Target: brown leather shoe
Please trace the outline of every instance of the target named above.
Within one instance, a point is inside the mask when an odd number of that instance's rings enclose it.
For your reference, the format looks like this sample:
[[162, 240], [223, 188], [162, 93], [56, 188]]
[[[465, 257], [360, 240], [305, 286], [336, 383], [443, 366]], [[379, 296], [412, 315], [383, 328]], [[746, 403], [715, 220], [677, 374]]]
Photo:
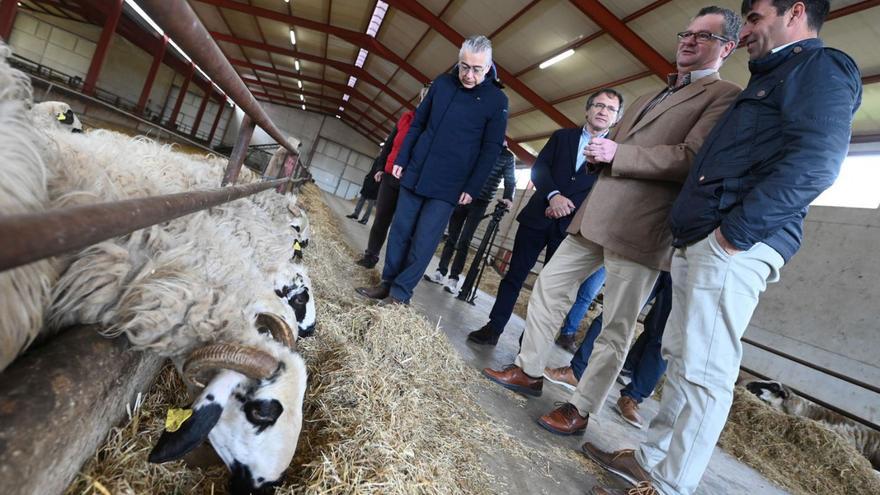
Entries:
[[585, 455], [605, 469], [619, 476], [635, 486], [643, 482], [651, 483], [650, 475], [644, 470], [635, 458], [635, 451], [631, 449], [627, 449], [609, 453], [604, 452], [596, 447], [587, 441], [580, 449]]
[[651, 483], [647, 482], [640, 482], [637, 486], [628, 489], [624, 489], [605, 487], [594, 487], [590, 493], [593, 495], [660, 495], [660, 493], [655, 489]]
[[638, 412], [639, 405], [635, 400], [630, 397], [623, 395], [621, 395], [617, 402], [615, 409], [626, 422], [640, 429], [643, 428], [643, 422]]
[[515, 365], [509, 365], [499, 371], [488, 368], [484, 368], [482, 372], [484, 376], [510, 390], [523, 394], [537, 397], [542, 395], [543, 381], [543, 377], [535, 378], [528, 375], [519, 367]]
[[572, 403], [565, 403], [552, 411], [540, 417], [537, 421], [539, 425], [551, 432], [560, 435], [568, 436], [582, 433], [587, 427], [589, 416], [583, 417]]
[[372, 299], [380, 300], [384, 299], [388, 297], [390, 293], [390, 288], [381, 284], [374, 287], [359, 287], [355, 289], [357, 293], [365, 297]]
[[551, 382], [561, 385], [570, 390], [575, 390], [577, 386], [578, 382], [570, 365], [557, 368], [545, 368], [543, 376]]

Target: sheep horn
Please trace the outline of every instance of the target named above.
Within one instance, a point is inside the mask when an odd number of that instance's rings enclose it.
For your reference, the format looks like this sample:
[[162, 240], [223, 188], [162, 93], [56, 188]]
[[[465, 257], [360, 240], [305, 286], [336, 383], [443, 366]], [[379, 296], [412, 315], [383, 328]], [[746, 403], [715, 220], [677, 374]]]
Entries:
[[190, 354], [183, 367], [183, 377], [188, 384], [203, 388], [208, 381], [202, 375], [207, 372], [224, 369], [235, 371], [253, 379], [265, 379], [274, 374], [278, 368], [279, 362], [275, 357], [263, 351], [250, 347], [232, 344], [214, 344], [197, 349]]
[[291, 349], [295, 349], [296, 338], [292, 329], [283, 318], [273, 313], [259, 313], [256, 318], [256, 325], [259, 332], [264, 333], [262, 330], [263, 328], [267, 329], [273, 339]]

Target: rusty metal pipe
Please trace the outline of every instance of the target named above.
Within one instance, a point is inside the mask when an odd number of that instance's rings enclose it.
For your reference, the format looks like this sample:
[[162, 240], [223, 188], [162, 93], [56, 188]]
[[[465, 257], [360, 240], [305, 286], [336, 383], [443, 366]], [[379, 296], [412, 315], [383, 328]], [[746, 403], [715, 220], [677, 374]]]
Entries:
[[83, 248], [95, 243], [244, 197], [288, 182], [288, 177], [275, 180], [203, 191], [180, 193], [54, 210], [42, 213], [13, 215], [0, 217], [0, 230], [3, 234], [3, 241], [0, 245], [0, 272], [38, 260]]
[[241, 168], [247, 155], [247, 151], [255, 126], [254, 122], [248, 115], [244, 115], [236, 142], [230, 156], [221, 184], [222, 187], [228, 184], [234, 184], [237, 180]]
[[294, 154], [300, 154], [287, 141], [256, 100], [224, 55], [210, 34], [198, 18], [190, 5], [185, 0], [139, 0], [138, 4], [193, 60], [247, 115], [279, 144]]

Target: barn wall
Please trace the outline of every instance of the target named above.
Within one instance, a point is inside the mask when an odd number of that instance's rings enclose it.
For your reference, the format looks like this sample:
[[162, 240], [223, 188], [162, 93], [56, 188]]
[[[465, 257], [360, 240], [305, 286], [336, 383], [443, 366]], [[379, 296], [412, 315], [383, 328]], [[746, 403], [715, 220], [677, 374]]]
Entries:
[[[805, 225], [805, 241], [801, 250], [782, 271], [780, 282], [770, 286], [762, 298], [745, 337], [807, 361], [876, 386], [880, 383], [880, 367], [876, 352], [880, 347], [880, 312], [877, 307], [880, 296], [880, 257], [877, 252], [880, 242], [880, 209], [864, 209], [825, 207], [812, 207]], [[746, 344], [743, 365], [755, 370], [876, 423], [880, 423], [880, 395], [869, 392]]]
[[[101, 32], [101, 27], [51, 16], [18, 10], [9, 42], [13, 53], [71, 76], [85, 78]], [[135, 104], [138, 100], [153, 57], [121, 36], [115, 34], [97, 82], [97, 87]], [[170, 115], [184, 77], [163, 64], [158, 71], [147, 102], [147, 115], [162, 115], [163, 119]], [[190, 130], [203, 97], [203, 91], [191, 84], [184, 99], [177, 122]], [[206, 138], [220, 105], [212, 101], [207, 107], [199, 128]], [[223, 136], [227, 119], [221, 118], [213, 144], [218, 144]]]

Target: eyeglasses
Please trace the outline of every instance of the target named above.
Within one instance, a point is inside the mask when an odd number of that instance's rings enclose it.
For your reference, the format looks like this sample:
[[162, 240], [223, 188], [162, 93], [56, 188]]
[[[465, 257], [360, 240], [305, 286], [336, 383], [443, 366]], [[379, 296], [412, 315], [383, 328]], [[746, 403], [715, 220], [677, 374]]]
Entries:
[[592, 103], [589, 107], [595, 108], [600, 111], [603, 110], [607, 110], [611, 113], [616, 113], [620, 110], [618, 108], [601, 103]]
[[678, 41], [684, 41], [690, 37], [694, 37], [697, 42], [703, 43], [707, 43], [713, 39], [717, 39], [723, 43], [730, 41], [728, 39], [710, 32], [704, 31], [695, 32], [687, 31], [677, 33]]
[[478, 76], [483, 73], [486, 68], [481, 66], [470, 66], [460, 61], [458, 67], [460, 73], [466, 74], [469, 72], [473, 73], [474, 76]]

